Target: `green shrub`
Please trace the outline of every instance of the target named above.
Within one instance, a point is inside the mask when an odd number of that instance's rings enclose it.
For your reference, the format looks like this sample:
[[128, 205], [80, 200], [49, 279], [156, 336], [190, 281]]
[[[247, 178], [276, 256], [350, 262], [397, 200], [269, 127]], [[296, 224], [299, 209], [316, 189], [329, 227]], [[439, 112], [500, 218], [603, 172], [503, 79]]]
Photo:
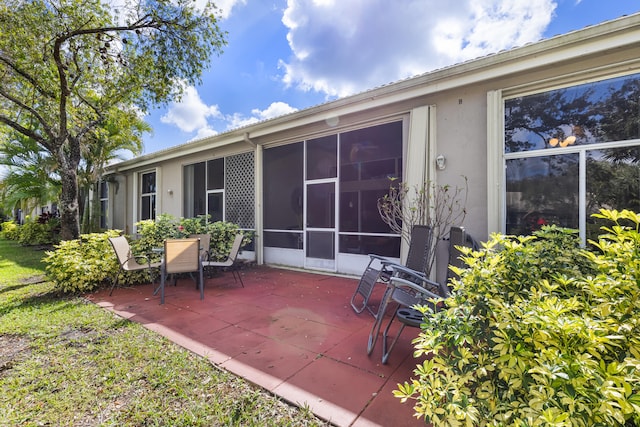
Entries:
[[[398, 386], [394, 394], [404, 402], [410, 399], [415, 402], [415, 414], [436, 426], [472, 425], [477, 426], [591, 426], [640, 425], [640, 302], [638, 284], [640, 280], [640, 218], [632, 212], [601, 211], [600, 217], [609, 219], [615, 224], [593, 244], [592, 251], [580, 248], [576, 232], [548, 226], [528, 238], [493, 235], [480, 251], [465, 250], [465, 260], [470, 268], [459, 270], [460, 279], [452, 282], [453, 292], [442, 311], [434, 313], [427, 306], [419, 308], [426, 314], [419, 337], [414, 340], [416, 357], [428, 356], [414, 369], [415, 378]], [[620, 220], [632, 222], [636, 227], [622, 227]]]
[[[74, 293], [91, 291], [101, 286], [114, 278], [119, 269], [119, 264], [108, 238], [120, 235], [119, 230], [111, 230], [103, 233], [82, 234], [78, 240], [63, 241], [56, 245], [54, 251], [47, 251], [43, 261], [46, 265], [46, 271], [48, 276], [55, 284], [56, 289], [65, 293]], [[132, 284], [147, 279], [145, 272], [125, 273], [120, 279], [120, 284]]]
[[242, 242], [241, 247], [249, 243], [253, 238], [253, 232], [242, 231], [236, 223], [219, 221], [209, 224], [208, 231], [211, 235], [210, 256], [211, 260], [225, 260], [231, 250], [236, 234], [240, 232], [244, 233], [244, 237]]
[[133, 253], [148, 254], [154, 258], [154, 261], [160, 261], [161, 254], [154, 254], [152, 250], [163, 246], [164, 240], [172, 238], [181, 238], [187, 235], [181, 231], [178, 219], [168, 214], [160, 214], [153, 220], [145, 220], [135, 223], [138, 236], [131, 244]]
[[17, 241], [20, 237], [20, 226], [12, 220], [1, 223], [3, 224], [0, 226], [2, 227], [1, 232], [3, 238], [10, 240], [15, 240]]
[[[155, 220], [146, 220], [135, 223], [139, 236], [132, 244], [135, 253], [152, 254], [152, 249], [162, 247], [164, 240], [172, 238], [183, 238], [193, 234], [211, 234], [210, 252], [212, 260], [223, 259], [229, 254], [235, 235], [241, 230], [237, 224], [223, 221], [207, 222], [208, 216], [200, 216], [196, 218], [185, 218], [177, 219], [169, 214], [161, 214]], [[244, 232], [243, 245], [249, 243], [253, 237], [252, 233]], [[156, 261], [160, 259], [160, 254], [155, 254]]]
[[50, 245], [56, 243], [57, 239], [57, 230], [59, 225], [59, 221], [42, 222], [27, 222], [19, 228], [19, 236], [18, 240], [20, 244], [27, 246], [44, 245]]
[[[119, 267], [115, 254], [107, 238], [121, 235], [119, 230], [112, 230], [102, 233], [82, 234], [79, 240], [64, 241], [54, 246], [55, 250], [46, 252], [44, 260], [47, 273], [59, 291], [69, 293], [85, 292], [93, 290], [112, 280], [118, 271]], [[162, 247], [165, 239], [172, 238], [183, 238], [191, 234], [211, 233], [211, 253], [223, 258], [229, 253], [235, 235], [239, 229], [238, 225], [227, 222], [206, 223], [206, 217], [178, 220], [167, 214], [161, 214], [154, 220], [146, 220], [137, 223], [138, 238], [130, 242], [133, 254], [149, 256], [155, 261], [160, 261], [161, 254], [153, 252], [153, 248]], [[148, 282], [147, 271], [124, 272], [119, 280], [122, 285]], [[249, 242], [252, 236], [247, 235], [244, 242]]]

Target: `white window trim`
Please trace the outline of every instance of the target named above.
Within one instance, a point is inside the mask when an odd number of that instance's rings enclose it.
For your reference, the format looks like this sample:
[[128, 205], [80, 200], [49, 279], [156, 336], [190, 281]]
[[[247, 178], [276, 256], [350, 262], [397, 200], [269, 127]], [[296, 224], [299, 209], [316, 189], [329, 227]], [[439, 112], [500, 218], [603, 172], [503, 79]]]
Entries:
[[[161, 192], [162, 194], [160, 183], [161, 182], [160, 175], [160, 167], [152, 169], [141, 171], [133, 175], [134, 196], [133, 201], [133, 225], [134, 233], [137, 232], [135, 224], [140, 221], [140, 207], [141, 209], [140, 201], [142, 194], [140, 187], [141, 179], [142, 174], [155, 173], [155, 185], [156, 189], [155, 194], [155, 200], [156, 218], [162, 212], [161, 207]], [[144, 193], [148, 195], [153, 193]]]
[[501, 233], [505, 233], [505, 187], [504, 138], [504, 101], [501, 90], [487, 92], [487, 230], [489, 235], [496, 232]]

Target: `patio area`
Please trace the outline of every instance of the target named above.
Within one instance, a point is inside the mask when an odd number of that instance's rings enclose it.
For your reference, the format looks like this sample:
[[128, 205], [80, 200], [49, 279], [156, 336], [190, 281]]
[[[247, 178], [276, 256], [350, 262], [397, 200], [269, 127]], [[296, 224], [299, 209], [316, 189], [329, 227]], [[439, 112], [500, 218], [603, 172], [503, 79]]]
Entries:
[[[254, 266], [242, 270], [244, 288], [227, 272], [205, 281], [205, 300], [200, 300], [194, 281], [188, 278], [179, 280], [176, 287], [166, 286], [166, 304], [159, 305], [159, 296], [153, 296], [153, 285], [116, 289], [110, 298], [106, 289], [88, 296], [94, 303], [159, 333], [181, 346], [209, 359], [213, 363], [299, 406], [307, 405], [316, 415], [338, 426], [417, 426], [425, 424], [414, 418], [411, 402], [403, 404], [391, 394], [398, 383], [410, 380], [416, 362], [412, 355], [411, 339], [417, 335], [418, 329], [407, 329], [394, 349], [387, 365], [381, 365], [381, 344], [379, 340], [371, 357], [366, 354], [367, 339], [374, 318], [366, 312], [358, 315], [352, 309], [349, 302], [358, 279], [260, 266]], [[379, 299], [384, 287], [379, 285], [373, 300]]]

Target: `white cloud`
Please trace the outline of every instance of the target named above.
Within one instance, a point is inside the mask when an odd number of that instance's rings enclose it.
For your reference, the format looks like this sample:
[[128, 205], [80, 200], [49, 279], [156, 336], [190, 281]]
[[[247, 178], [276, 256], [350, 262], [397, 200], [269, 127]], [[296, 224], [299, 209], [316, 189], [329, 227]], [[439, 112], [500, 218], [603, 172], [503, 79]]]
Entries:
[[286, 84], [325, 93], [330, 96], [343, 96], [442, 67], [539, 40], [553, 16], [556, 5], [555, 0], [459, 0], [451, 3], [438, 0], [399, 0], [392, 3], [385, 0], [356, 0], [344, 1], [322, 0], [288, 0], [282, 21], [289, 30], [287, 37], [293, 56], [280, 62], [285, 74], [283, 79]]
[[161, 122], [174, 125], [185, 132], [201, 131], [210, 127], [207, 119], [214, 118], [220, 118], [222, 116], [217, 105], [208, 106], [202, 100], [194, 87], [190, 86], [185, 88], [184, 93], [180, 101], [171, 103], [165, 115], [160, 118]]
[[[216, 0], [214, 3], [217, 8], [217, 16], [221, 19], [227, 19], [231, 14], [234, 6], [239, 5], [246, 5], [246, 0]], [[196, 5], [199, 9], [203, 8], [207, 1], [208, 0], [196, 0]]]
[[248, 117], [240, 113], [228, 114], [222, 114], [217, 105], [206, 105], [202, 100], [196, 88], [187, 85], [180, 101], [171, 103], [168, 108], [166, 114], [160, 118], [161, 122], [176, 126], [182, 131], [193, 135], [192, 140], [205, 138], [220, 133], [214, 127], [220, 127], [224, 131], [246, 126], [250, 124], [269, 119], [296, 111], [298, 110], [283, 102], [273, 102], [265, 110], [253, 109]]
[[297, 111], [297, 109], [283, 102], [272, 102], [265, 110], [253, 109], [252, 114], [262, 120], [265, 120], [291, 113]]
[[242, 127], [261, 121], [266, 120], [297, 111], [297, 109], [283, 102], [273, 102], [265, 110], [253, 109], [250, 117], [246, 117], [238, 113], [231, 115], [227, 117], [228, 129], [232, 129]]

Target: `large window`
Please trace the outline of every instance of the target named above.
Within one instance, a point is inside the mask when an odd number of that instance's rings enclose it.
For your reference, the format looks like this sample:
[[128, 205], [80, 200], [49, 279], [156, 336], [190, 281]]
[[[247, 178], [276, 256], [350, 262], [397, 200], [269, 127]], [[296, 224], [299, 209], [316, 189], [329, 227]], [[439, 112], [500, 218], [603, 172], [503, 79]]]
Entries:
[[220, 158], [185, 166], [183, 171], [184, 175], [184, 202], [183, 211], [185, 217], [190, 218], [208, 214], [211, 222], [224, 220], [224, 188], [225, 184], [224, 175], [224, 159]]
[[599, 232], [599, 224], [590, 216], [602, 208], [640, 210], [640, 74], [594, 82], [505, 100], [506, 224], [506, 233], [511, 234], [528, 234], [546, 224], [551, 224], [580, 229], [583, 238], [592, 238]]
[[[387, 193], [393, 178], [402, 178], [402, 156], [403, 148], [402, 121], [397, 121], [264, 150], [264, 236], [265, 246], [295, 249], [303, 249], [304, 227], [334, 229], [338, 231], [338, 251], [342, 253], [363, 254], [374, 253], [394, 257], [400, 257], [400, 240], [380, 218], [376, 202]], [[328, 233], [322, 230], [322, 236], [327, 240], [322, 253], [306, 253], [310, 257], [329, 258], [334, 246]], [[315, 230], [308, 234], [307, 243], [320, 232]], [[304, 199], [305, 193], [307, 210], [304, 220]], [[336, 190], [338, 194], [338, 204], [334, 203]]]
[[140, 175], [140, 220], [155, 219], [156, 215], [156, 172], [147, 172]]

